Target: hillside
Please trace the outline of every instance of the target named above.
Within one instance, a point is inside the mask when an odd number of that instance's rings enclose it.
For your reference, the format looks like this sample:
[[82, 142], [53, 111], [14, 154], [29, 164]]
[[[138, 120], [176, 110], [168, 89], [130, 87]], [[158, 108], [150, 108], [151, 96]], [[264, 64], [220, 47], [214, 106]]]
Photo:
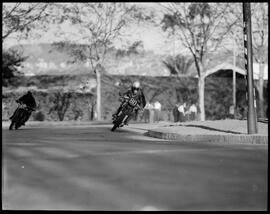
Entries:
[[[66, 52], [62, 52], [58, 50], [50, 44], [42, 44], [34, 45], [28, 44], [26, 45], [14, 46], [11, 48], [19, 50], [23, 53], [23, 55], [28, 57], [20, 69], [24, 74], [28, 76], [39, 75], [58, 75], [71, 74], [73, 75], [90, 73], [90, 64], [86, 62], [82, 62], [70, 63], [74, 59]], [[104, 66], [108, 74], [121, 75], [129, 75], [168, 76], [169, 72], [162, 62], [167, 56], [157, 55], [150, 51], [146, 52], [144, 51], [137, 54], [131, 54], [127, 55], [119, 56], [116, 49], [110, 49], [107, 60], [104, 62]]]
[[[6, 107], [2, 114], [3, 118], [7, 118], [13, 111], [16, 106], [15, 99], [23, 94], [30, 86], [35, 92], [35, 96], [40, 107], [39, 111], [43, 112], [46, 116], [46, 120], [57, 120], [57, 115], [49, 113], [50, 109], [54, 102], [56, 96], [60, 93], [71, 93], [73, 101], [65, 119], [72, 118], [77, 115], [77, 111], [81, 112], [82, 116], [82, 120], [89, 120], [89, 114], [91, 114], [95, 101], [96, 87], [95, 75], [84, 74], [82, 75], [65, 75], [61, 76], [55, 75], [41, 75], [29, 77], [24, 77], [19, 84], [20, 88], [9, 89], [3, 88], [2, 102]], [[162, 105], [163, 114], [164, 120], [171, 120], [172, 109], [176, 103], [197, 101], [197, 79], [190, 77], [174, 78], [176, 77], [159, 77], [127, 75], [103, 75], [101, 89], [102, 97], [102, 115], [104, 119], [110, 118], [112, 113], [116, 110], [119, 104], [118, 97], [118, 92], [127, 89], [134, 80], [140, 80], [147, 101], [152, 102], [159, 101]], [[206, 119], [221, 119], [227, 117], [229, 108], [232, 102], [232, 79], [229, 77], [213, 77], [206, 79], [205, 98]], [[246, 106], [245, 95], [245, 88], [246, 86], [244, 77], [237, 76], [237, 105], [241, 107]], [[265, 85], [265, 106], [268, 102], [267, 95], [267, 82]], [[82, 94], [80, 91], [81, 86], [86, 86]], [[70, 89], [76, 89], [72, 92], [68, 92]]]

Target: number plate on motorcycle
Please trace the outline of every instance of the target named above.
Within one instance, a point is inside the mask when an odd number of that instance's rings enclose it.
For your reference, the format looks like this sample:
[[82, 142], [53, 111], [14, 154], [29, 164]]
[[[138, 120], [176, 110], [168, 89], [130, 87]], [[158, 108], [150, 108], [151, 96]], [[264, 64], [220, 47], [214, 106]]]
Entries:
[[134, 98], [132, 98], [129, 100], [129, 104], [133, 106], [136, 106], [137, 102]]

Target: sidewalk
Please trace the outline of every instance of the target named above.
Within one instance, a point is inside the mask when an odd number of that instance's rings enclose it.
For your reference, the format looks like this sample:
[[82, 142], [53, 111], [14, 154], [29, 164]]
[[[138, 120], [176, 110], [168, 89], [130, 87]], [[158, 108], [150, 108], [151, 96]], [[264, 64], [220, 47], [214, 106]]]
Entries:
[[258, 134], [248, 134], [247, 125], [247, 120], [218, 120], [216, 121], [196, 121], [180, 123], [157, 123], [160, 125], [155, 125], [151, 128], [149, 128], [145, 135], [162, 139], [172, 140], [176, 140], [182, 142], [205, 142], [226, 143], [237, 144], [235, 143], [254, 144], [268, 144], [268, 122], [258, 122]]

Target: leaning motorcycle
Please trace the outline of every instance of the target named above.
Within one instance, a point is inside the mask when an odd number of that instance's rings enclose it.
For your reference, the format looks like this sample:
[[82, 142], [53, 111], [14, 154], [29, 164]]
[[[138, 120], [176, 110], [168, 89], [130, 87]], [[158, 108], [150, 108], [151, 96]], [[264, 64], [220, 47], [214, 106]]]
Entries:
[[137, 100], [132, 97], [128, 98], [128, 97], [123, 98], [125, 99], [118, 114], [113, 119], [113, 124], [114, 124], [111, 130], [112, 131], [113, 131], [117, 128], [124, 126], [125, 122], [132, 114], [135, 110], [136, 109], [140, 109], [140, 107]]
[[28, 115], [31, 115], [32, 112], [36, 110], [20, 102], [19, 104], [18, 102], [18, 106], [14, 113], [12, 117], [10, 117], [11, 123], [9, 127], [9, 130], [12, 130], [14, 126], [16, 130], [23, 125], [24, 125], [28, 118], [29, 118]]

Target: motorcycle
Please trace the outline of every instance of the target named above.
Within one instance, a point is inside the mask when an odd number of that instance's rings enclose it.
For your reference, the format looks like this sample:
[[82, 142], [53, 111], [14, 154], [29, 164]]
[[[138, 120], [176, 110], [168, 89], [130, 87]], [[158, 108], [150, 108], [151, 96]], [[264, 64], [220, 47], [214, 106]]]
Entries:
[[10, 117], [11, 123], [9, 127], [9, 130], [12, 130], [14, 126], [16, 130], [23, 125], [25, 125], [25, 123], [28, 119], [32, 112], [36, 110], [32, 108], [23, 103], [19, 102], [18, 105], [18, 106], [14, 113], [12, 117]]
[[141, 107], [139, 105], [137, 100], [132, 97], [124, 97], [124, 101], [118, 114], [113, 118], [113, 122], [112, 123], [114, 124], [111, 130], [111, 131], [115, 131], [116, 129], [124, 126], [126, 121], [132, 114], [136, 109], [141, 109]]

